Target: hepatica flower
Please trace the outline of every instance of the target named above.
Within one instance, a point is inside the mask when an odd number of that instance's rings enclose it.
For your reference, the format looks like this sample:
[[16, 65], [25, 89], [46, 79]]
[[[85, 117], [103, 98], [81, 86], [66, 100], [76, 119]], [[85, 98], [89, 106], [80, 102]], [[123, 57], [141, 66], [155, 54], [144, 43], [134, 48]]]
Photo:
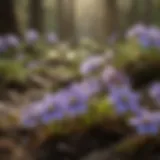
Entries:
[[69, 98], [68, 106], [67, 107], [67, 111], [68, 115], [74, 117], [78, 115], [85, 114], [87, 112], [88, 108], [86, 100], [84, 99], [82, 95], [80, 95], [80, 93], [75, 94], [75, 92], [70, 92], [70, 94], [68, 98]]
[[92, 56], [94, 57], [90, 57], [80, 65], [80, 73], [83, 75], [87, 75], [91, 73], [93, 73], [98, 69], [99, 69], [104, 62], [104, 58], [101, 56]]
[[32, 29], [30, 30], [28, 30], [25, 35], [25, 40], [27, 44], [31, 45], [38, 41], [39, 37], [39, 34], [36, 30]]
[[85, 80], [81, 83], [81, 88], [84, 92], [84, 96], [86, 93], [86, 98], [88, 94], [88, 98], [89, 98], [98, 93], [101, 91], [101, 85], [99, 79], [95, 78], [91, 78], [89, 79], [85, 79], [87, 80], [83, 79]]
[[133, 25], [131, 28], [130, 27], [126, 33], [125, 38], [126, 36], [126, 39], [134, 38], [138, 38], [138, 37], [147, 33], [148, 32], [148, 28], [143, 24], [140, 23], [138, 24]]
[[81, 100], [77, 97], [74, 95], [73, 95], [70, 100], [70, 102], [68, 108], [68, 112], [69, 116], [76, 117], [74, 116], [85, 114], [87, 112], [88, 108], [87, 103], [85, 103], [85, 102]]
[[45, 104], [41, 101], [37, 102], [35, 102], [28, 106], [24, 108], [26, 109], [22, 111], [22, 114], [20, 120], [22, 124], [26, 127], [36, 127], [38, 124], [40, 119], [40, 115], [45, 111], [47, 106], [45, 106]]
[[134, 113], [138, 113], [140, 108], [139, 99], [139, 95], [138, 95], [132, 91], [131, 90], [128, 86], [121, 86], [119, 87], [115, 86], [111, 86], [110, 90], [109, 91], [109, 96], [118, 114], [122, 114], [127, 112], [130, 111]]
[[24, 119], [21, 123], [24, 127], [29, 128], [33, 128], [37, 126], [38, 126], [37, 119], [36, 117], [31, 117], [30, 115], [30, 118], [26, 119]]
[[138, 134], [144, 135], [145, 134], [156, 134], [158, 133], [159, 127], [157, 124], [157, 116], [156, 118], [153, 116], [155, 115], [146, 110], [141, 110], [141, 115], [130, 119], [129, 122], [130, 125], [135, 127]]
[[0, 53], [2, 53], [6, 51], [7, 51], [8, 47], [8, 46], [6, 42], [4, 37], [0, 36]]
[[158, 82], [156, 82], [152, 84], [149, 89], [149, 94], [152, 98], [157, 104], [159, 107], [160, 105], [160, 83]]
[[150, 38], [150, 35], [147, 33], [143, 33], [145, 34], [140, 34], [138, 38], [139, 43], [144, 47], [146, 48], [151, 47], [152, 47], [152, 42]]
[[106, 87], [107, 89], [107, 87], [110, 88], [110, 86], [120, 84], [124, 84], [129, 85], [129, 78], [123, 73], [114, 68], [113, 66], [109, 65], [108, 67], [107, 65], [102, 73], [102, 76], [101, 74], [102, 81]]
[[160, 47], [160, 29], [158, 27], [152, 26], [151, 26], [148, 32], [149, 35], [152, 43], [152, 46], [158, 48]]
[[58, 38], [56, 34], [52, 32], [50, 33], [48, 33], [46, 37], [47, 42], [50, 44], [54, 44], [58, 42]]
[[64, 118], [66, 107], [67, 109], [68, 103], [68, 92], [67, 94], [66, 90], [63, 90], [59, 91], [59, 92], [55, 94], [53, 98], [48, 98], [48, 104], [47, 102], [48, 107], [46, 112], [42, 114], [41, 118], [42, 122], [42, 123], [46, 124], [52, 122], [56, 120], [60, 120]]
[[11, 34], [9, 34], [5, 36], [5, 40], [7, 45], [9, 46], [7, 47], [15, 48], [19, 47], [20, 43], [20, 42], [19, 38], [15, 35]]
[[69, 89], [70, 91], [71, 92], [78, 96], [79, 98], [80, 99], [87, 102], [90, 98], [101, 91], [101, 85], [98, 79], [94, 78], [89, 78], [91, 79], [84, 79], [82, 82], [78, 83], [73, 83], [70, 87]]
[[[40, 123], [45, 123], [45, 124], [50, 122], [58, 118], [60, 118], [60, 114], [62, 117], [62, 113], [61, 110], [65, 103], [64, 102], [65, 99], [62, 97], [62, 93], [60, 92], [55, 95], [53, 94], [47, 94], [42, 100], [35, 102], [30, 105], [24, 108], [26, 108], [26, 109], [22, 111], [21, 121], [23, 125], [28, 127], [30, 126], [34, 127]], [[59, 108], [58, 109], [55, 107], [59, 106]]]
[[110, 84], [110, 82], [113, 78], [114, 77], [117, 75], [117, 71], [113, 66], [109, 65], [110, 66], [106, 66], [103, 71], [101, 77], [101, 78], [103, 82], [103, 83], [107, 85], [109, 82]]
[[75, 83], [71, 84], [71, 85], [68, 90], [69, 90], [69, 92], [79, 97], [79, 99], [80, 99], [87, 102], [90, 96], [90, 95], [87, 91], [85, 87], [84, 89], [84, 85], [81, 83]]
[[64, 113], [62, 109], [63, 108], [60, 108], [59, 104], [54, 103], [54, 104], [51, 105], [44, 114], [42, 114], [41, 118], [41, 122], [44, 124], [48, 124], [55, 121], [56, 120], [62, 120], [64, 117]]
[[138, 41], [143, 47], [147, 48], [151, 47], [160, 48], [160, 29], [158, 27], [151, 25], [153, 26], [146, 26], [142, 24], [136, 24], [138, 25], [134, 25], [132, 28], [131, 27], [128, 31], [126, 35], [126, 39], [135, 37]]

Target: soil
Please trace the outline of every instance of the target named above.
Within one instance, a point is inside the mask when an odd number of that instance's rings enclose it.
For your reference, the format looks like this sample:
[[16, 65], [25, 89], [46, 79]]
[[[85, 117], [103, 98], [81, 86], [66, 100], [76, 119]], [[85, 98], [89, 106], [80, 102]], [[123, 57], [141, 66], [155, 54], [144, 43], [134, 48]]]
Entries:
[[37, 148], [35, 153], [40, 153], [35, 155], [36, 159], [37, 160], [50, 160], [54, 159], [59, 160], [79, 160], [87, 155], [92, 152], [98, 150], [111, 147], [114, 143], [116, 143], [121, 140], [124, 136], [124, 134], [115, 131], [105, 130], [107, 129], [100, 127], [102, 126], [94, 126], [84, 132], [80, 133], [65, 135], [55, 135], [50, 137], [43, 143]]

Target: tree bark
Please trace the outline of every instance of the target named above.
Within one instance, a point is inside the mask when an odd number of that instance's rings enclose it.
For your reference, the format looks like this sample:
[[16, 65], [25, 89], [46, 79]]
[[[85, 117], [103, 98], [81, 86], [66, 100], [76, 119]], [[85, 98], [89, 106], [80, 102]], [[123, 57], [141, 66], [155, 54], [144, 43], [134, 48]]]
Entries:
[[29, 28], [35, 29], [36, 30], [40, 32], [41, 33], [45, 32], [44, 31], [44, 11], [43, 4], [43, 0], [30, 0], [29, 7]]
[[75, 19], [75, 0], [69, 0], [68, 3], [68, 19], [67, 17], [68, 21], [68, 31], [69, 35], [68, 36], [70, 40], [72, 46], [76, 46], [77, 42], [76, 32]]
[[0, 21], [0, 34], [3, 34], [1, 35], [9, 33], [15, 34], [19, 34], [19, 31], [17, 23], [16, 14], [14, 8], [14, 0], [1, 0], [0, 3], [0, 18], [1, 16]]
[[61, 41], [68, 41], [75, 42], [75, 23], [74, 10], [75, 6], [74, 4], [75, 0], [70, 0], [66, 1], [62, 0], [57, 0], [57, 25], [58, 23], [57, 28], [58, 34]]
[[143, 18], [143, 22], [147, 25], [151, 24], [152, 22], [153, 7], [153, 0], [145, 0], [144, 3], [144, 9]]
[[131, 26], [136, 23], [136, 22], [140, 20], [139, 16], [140, 18], [139, 11], [139, 6], [138, 8], [139, 3], [138, 5], [139, 0], [132, 0], [131, 7], [128, 14], [128, 20], [127, 18], [128, 22], [128, 25], [126, 26]]
[[118, 31], [119, 27], [119, 22], [118, 13], [117, 0], [106, 0], [106, 10], [107, 24], [106, 29], [107, 27], [107, 35], [113, 34], [113, 33]]

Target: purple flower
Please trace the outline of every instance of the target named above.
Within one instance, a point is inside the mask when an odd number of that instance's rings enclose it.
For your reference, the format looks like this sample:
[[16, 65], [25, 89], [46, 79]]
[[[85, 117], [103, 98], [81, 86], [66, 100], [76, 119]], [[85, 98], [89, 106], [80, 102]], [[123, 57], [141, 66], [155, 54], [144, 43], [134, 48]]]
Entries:
[[47, 109], [41, 116], [42, 123], [46, 124], [52, 122], [56, 120], [60, 120], [64, 118], [66, 108], [67, 108], [69, 101], [68, 96], [68, 92], [67, 94], [66, 90], [62, 90], [60, 91], [53, 96], [52, 95], [48, 95], [48, 97], [45, 97], [45, 102], [47, 103], [48, 107]]
[[138, 95], [131, 90], [127, 85], [125, 86], [118, 86], [114, 85], [116, 86], [109, 86], [111, 87], [109, 91], [109, 95], [114, 106], [115, 106], [116, 110], [119, 114], [124, 113], [128, 111], [134, 112], [135, 113], [139, 113], [140, 106], [139, 101], [139, 95]]
[[129, 112], [128, 103], [127, 97], [124, 97], [127, 95], [124, 95], [124, 91], [120, 90], [118, 89], [120, 88], [115, 87], [111, 87], [113, 88], [110, 88], [109, 96], [111, 101], [115, 107], [116, 111], [120, 114], [126, 113], [128, 110]]
[[26, 127], [27, 128], [33, 128], [37, 126], [38, 124], [37, 123], [37, 119], [31, 118], [27, 118], [29, 119], [24, 119], [24, 122], [23, 120], [22, 125]]
[[124, 84], [129, 85], [129, 80], [127, 76], [123, 73], [119, 71], [115, 68], [113, 66], [109, 65], [110, 66], [106, 66], [102, 73], [101, 77], [104, 84], [109, 87], [110, 86], [120, 84]]
[[155, 118], [157, 119], [155, 119], [153, 114], [146, 110], [141, 110], [141, 115], [130, 119], [129, 122], [130, 125], [136, 127], [136, 130], [138, 134], [152, 134], [154, 135], [158, 133], [159, 127], [158, 129], [157, 117]]
[[25, 35], [25, 39], [27, 44], [31, 45], [36, 42], [38, 41], [39, 37], [39, 35], [37, 31], [33, 29], [32, 29], [28, 31], [27, 32]]
[[0, 39], [0, 53], [7, 51], [8, 47], [7, 42], [6, 44], [5, 38], [1, 36]]
[[5, 36], [5, 40], [7, 45], [9, 46], [7, 47], [12, 47], [16, 48], [19, 47], [20, 43], [20, 41], [18, 37], [12, 34], [9, 34]]
[[148, 34], [143, 34], [139, 35], [139, 39], [138, 37], [139, 42], [143, 47], [147, 48], [152, 46], [152, 42]]
[[20, 120], [22, 124], [23, 125], [27, 127], [32, 126], [30, 127], [34, 127], [38, 124], [39, 120], [39, 117], [42, 112], [45, 112], [43, 111], [47, 109], [45, 107], [43, 103], [44, 102], [38, 101], [40, 102], [35, 102], [33, 103], [28, 106], [27, 105], [23, 111], [22, 109], [22, 114], [20, 118]]
[[74, 92], [70, 92], [69, 98], [69, 102], [67, 107], [67, 111], [68, 115], [73, 117], [78, 115], [85, 114], [87, 112], [88, 108], [87, 103], [82, 95], [78, 94], [79, 93], [75, 94]]
[[54, 44], [58, 42], [58, 38], [56, 34], [51, 32], [52, 33], [48, 33], [47, 35], [47, 39], [46, 37], [48, 43], [50, 44]]
[[101, 56], [93, 56], [91, 57], [90, 57], [86, 60], [80, 65], [80, 73], [83, 75], [87, 75], [96, 71], [104, 62], [104, 58]]
[[147, 48], [152, 47], [160, 48], [160, 29], [158, 27], [154, 26], [150, 26], [148, 27], [144, 25], [140, 24], [134, 26], [127, 32], [127, 36], [125, 37], [130, 38], [135, 37], [142, 46]]
[[102, 81], [106, 84], [107, 84], [114, 78], [112, 77], [116, 77], [118, 72], [117, 71], [113, 66], [106, 66], [102, 73], [101, 78], [102, 76]]
[[158, 82], [156, 82], [152, 84], [149, 89], [149, 93], [153, 100], [155, 100], [155, 101], [158, 105], [159, 107], [160, 103], [160, 83]]
[[101, 85], [98, 79], [94, 78], [89, 78], [91, 79], [86, 79], [85, 81], [85, 78], [82, 82], [78, 83], [74, 83], [70, 86], [69, 91], [70, 92], [78, 96], [79, 98], [80, 99], [86, 102], [93, 96], [101, 91]]
[[148, 34], [152, 43], [152, 46], [158, 48], [160, 47], [160, 29], [159, 28], [155, 26], [151, 26], [149, 30], [148, 29]]
[[47, 124], [55, 121], [56, 120], [62, 120], [64, 118], [64, 114], [61, 109], [55, 106], [51, 106], [51, 109], [50, 109], [45, 113], [41, 116], [41, 121], [43, 124]]
[[136, 24], [130, 28], [127, 32], [125, 36], [127, 39], [131, 38], [136, 37], [136, 38], [140, 36], [148, 33], [148, 29], [144, 24], [138, 23], [140, 24]]

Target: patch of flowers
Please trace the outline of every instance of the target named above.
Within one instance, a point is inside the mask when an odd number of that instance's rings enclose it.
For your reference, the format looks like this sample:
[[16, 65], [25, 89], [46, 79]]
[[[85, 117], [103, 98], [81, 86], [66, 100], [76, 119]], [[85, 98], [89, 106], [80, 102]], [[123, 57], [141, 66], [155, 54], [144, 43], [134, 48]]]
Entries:
[[[111, 49], [105, 53], [99, 54], [84, 54], [83, 60], [76, 58], [80, 55], [77, 55], [73, 52], [69, 52], [69, 54], [64, 56], [73, 61], [78, 59], [80, 61], [77, 72], [81, 75], [81, 79], [73, 82], [63, 88], [59, 88], [59, 90], [53, 93], [45, 94], [43, 98], [24, 107], [19, 116], [20, 124], [26, 127], [33, 128], [42, 125], [49, 126], [58, 121], [62, 121], [68, 118], [73, 120], [77, 117], [82, 117], [89, 114], [90, 110], [95, 109], [90, 103], [99, 96], [104, 97], [105, 101], [103, 108], [107, 110], [112, 110], [117, 117], [126, 118], [127, 116], [127, 121], [130, 127], [134, 127], [138, 134], [157, 134], [160, 126], [160, 116], [159, 111], [150, 110], [145, 107], [149, 104], [142, 104], [143, 92], [132, 90], [131, 81], [126, 73], [120, 69], [114, 66], [114, 60], [116, 57], [115, 52]], [[23, 41], [14, 35], [10, 34], [0, 37], [0, 53], [12, 53], [18, 54], [17, 59], [21, 59], [25, 60], [22, 47], [24, 47], [26, 52], [38, 51], [34, 47], [42, 41], [39, 33], [34, 30], [30, 30], [24, 35], [24, 39]], [[154, 48], [159, 49], [160, 43], [160, 29], [154, 26], [146, 26], [142, 24], [137, 24], [129, 29], [126, 35], [126, 39], [136, 39], [139, 44], [145, 48]], [[149, 97], [159, 106], [160, 102], [159, 98], [160, 94], [160, 82], [153, 82], [147, 90]], [[55, 46], [58, 42], [58, 37], [53, 33], [47, 33], [45, 37], [45, 42], [50, 46]], [[43, 64], [39, 61], [31, 60], [29, 59], [28, 63], [24, 66], [28, 69], [33, 70]], [[67, 52], [68, 48], [61, 46], [59, 50], [63, 54]], [[54, 49], [50, 54], [54, 57], [57, 57], [57, 53]], [[101, 103], [101, 99], [94, 107], [100, 107]], [[108, 107], [108, 100], [111, 105]], [[96, 114], [91, 116], [96, 116]], [[106, 115], [106, 117], [111, 115]]]
[[140, 24], [137, 24], [133, 26], [127, 31], [126, 36], [127, 39], [134, 38], [136, 38], [140, 44], [141, 45], [146, 48], [154, 48], [159, 49], [160, 47], [160, 30], [157, 26], [151, 25], [153, 26], [147, 26], [143, 24], [139, 23]]
[[[158, 133], [158, 126], [160, 125], [160, 121], [159, 114], [154, 111], [151, 112], [150, 110], [146, 109], [145, 105], [141, 103], [142, 96], [141, 92], [135, 91], [131, 88], [130, 80], [125, 73], [117, 69], [110, 63], [105, 64], [105, 58], [106, 55], [96, 56], [90, 57], [80, 64], [79, 68], [83, 78], [80, 82], [74, 82], [70, 85], [65, 88], [61, 89], [55, 93], [46, 95], [43, 99], [39, 101], [34, 103], [27, 107], [25, 109], [21, 115], [21, 122], [24, 126], [29, 127], [35, 127], [40, 124], [45, 125], [49, 125], [54, 122], [65, 119], [66, 117], [73, 118], [80, 116], [87, 115], [90, 109], [90, 101], [100, 93], [106, 96], [106, 102], [109, 97], [109, 100], [112, 105], [109, 109], [113, 110], [116, 115], [122, 117], [129, 114], [128, 123], [131, 127], [135, 127], [138, 134], [154, 134]], [[158, 88], [159, 84], [154, 83], [148, 90], [152, 99], [158, 102], [158, 98], [159, 90]], [[101, 66], [104, 66], [99, 70], [99, 74], [92, 74]], [[106, 104], [106, 109], [108, 109], [107, 102]], [[95, 107], [99, 107], [98, 103]], [[145, 127], [147, 124], [148, 128]]]

